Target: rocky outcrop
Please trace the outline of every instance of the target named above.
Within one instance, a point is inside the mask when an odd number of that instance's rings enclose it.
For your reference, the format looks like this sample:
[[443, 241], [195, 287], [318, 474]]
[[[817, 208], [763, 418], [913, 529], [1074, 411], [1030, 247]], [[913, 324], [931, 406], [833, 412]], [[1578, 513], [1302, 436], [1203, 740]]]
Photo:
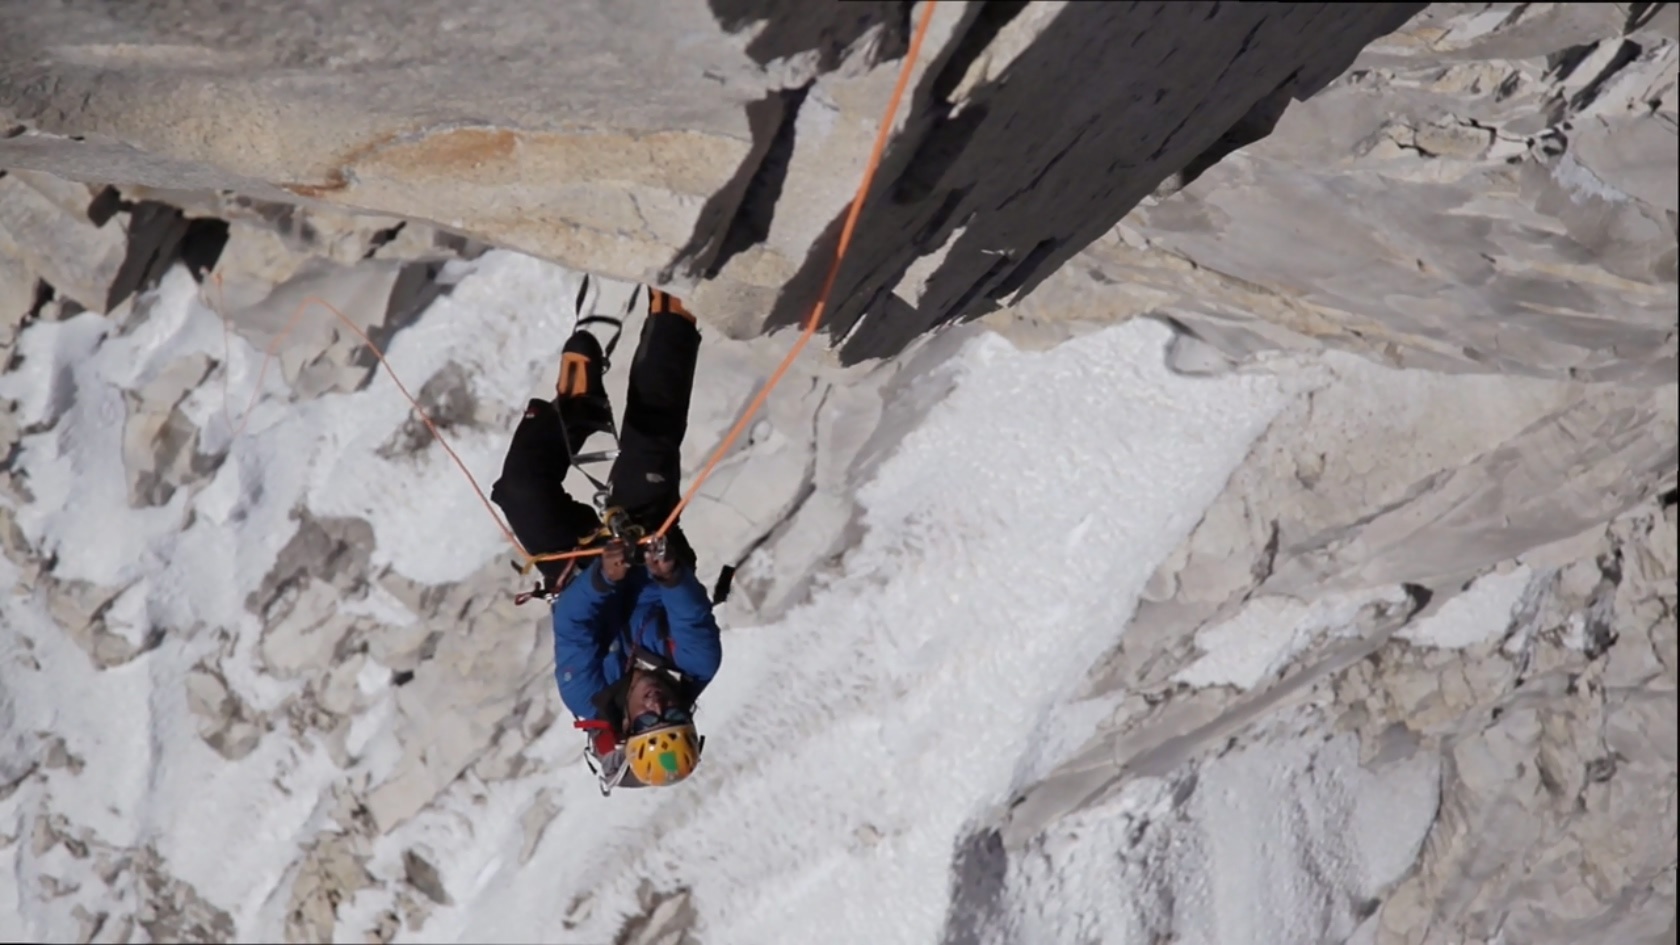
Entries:
[[687, 889], [660, 895], [646, 885], [641, 892], [639, 904], [644, 912], [626, 923], [612, 945], [695, 945], [699, 940], [693, 933], [695, 914]]
[[1378, 746], [1395, 725], [1443, 754], [1442, 809], [1412, 876], [1395, 890], [1373, 922], [1372, 943], [1415, 945], [1508, 938], [1544, 945], [1584, 942], [1659, 943], [1675, 915], [1676, 756], [1675, 505], [1648, 506], [1600, 531], [1584, 557], [1536, 576], [1514, 620], [1500, 632], [1470, 648], [1446, 651], [1403, 644], [1382, 649], [1335, 681], [1336, 696], [1365, 745]]
[[[174, 261], [176, 250], [188, 227], [179, 210], [158, 202], [123, 202], [114, 189], [73, 182], [46, 172], [15, 169], [0, 177], [0, 254], [20, 262], [59, 294], [85, 309], [106, 312], [141, 286], [152, 282]], [[20, 279], [8, 292], [32, 287], [29, 279]], [[18, 307], [15, 301], [6, 303], [14, 313]]]
[[[173, 874], [155, 848], [147, 845], [127, 849], [111, 843], [90, 829], [69, 823], [63, 817], [47, 817], [36, 820], [30, 837], [0, 838], [0, 851], [19, 843], [25, 848], [17, 851], [34, 864], [37, 872], [30, 880], [50, 897], [80, 900], [74, 907], [81, 941], [130, 941], [138, 932], [153, 941], [208, 943], [227, 941], [236, 936], [230, 914], [205, 900], [196, 888]], [[101, 884], [95, 890], [58, 878], [75, 870], [61, 868], [73, 864], [76, 868], [90, 863]]]
[[[1012, 304], [1011, 319], [1163, 315], [1231, 359], [1269, 348], [1332, 344], [1400, 365], [1663, 384], [1676, 374], [1675, 24], [1665, 5], [1437, 4], [1407, 21], [1422, 6], [946, 4], [939, 11], [827, 318], [847, 360], [891, 355], [924, 331]], [[518, 31], [435, 4], [404, 5], [401, 29], [360, 34], [379, 6], [293, 19], [283, 7], [229, 20], [179, 0], [107, 13], [74, 5], [54, 15], [6, 13], [8, 68], [0, 71], [0, 164], [45, 187], [45, 171], [95, 183], [100, 208], [92, 223], [42, 215], [88, 187], [60, 182], [54, 199], [12, 183], [51, 254], [16, 277], [0, 313], [27, 310], [33, 278], [85, 305], [118, 301], [179, 236], [179, 218], [236, 220], [224, 238], [236, 272], [267, 272], [257, 287], [219, 286], [232, 311], [259, 300], [313, 255], [344, 263], [359, 253], [411, 263], [391, 308], [420, 303], [438, 288], [413, 261], [446, 259], [479, 241], [525, 250], [587, 271], [679, 289], [714, 324], [739, 337], [801, 319], [828, 265], [836, 232], [902, 54], [911, 12], [905, 4], [852, 5], [847, 16], [753, 1], [597, 11], [521, 8]], [[135, 221], [93, 226], [114, 211]]]
[[[800, 318], [822, 271], [906, 46], [910, 5], [883, 3], [833, 8], [728, 0], [580, 8], [531, 3], [490, 16], [467, 16], [448, 3], [388, 3], [302, 12], [283, 5], [233, 14], [189, 0], [163, 0], [116, 9], [76, 4], [41, 11], [9, 9], [0, 22], [0, 167], [46, 170], [71, 179], [200, 193], [231, 191], [250, 199], [402, 217], [616, 278], [658, 282], [683, 291], [718, 323], [746, 333]], [[1030, 289], [1173, 173], [1217, 150], [1258, 103], [1309, 95], [1339, 74], [1366, 43], [1402, 24], [1421, 4], [1257, 6], [1234, 4], [947, 4], [941, 8], [831, 312], [835, 335], [853, 334], [848, 357], [890, 354], [929, 327], [981, 313]]]
[[[368, 379], [376, 365], [358, 335], [335, 321], [334, 308], [381, 344], [451, 287], [444, 271], [449, 261], [476, 258], [485, 249], [481, 244], [398, 219], [256, 201], [247, 197], [139, 187], [91, 187], [42, 172], [0, 170], [0, 356], [9, 357], [19, 328], [31, 319], [63, 320], [82, 312], [144, 315], [144, 306], [134, 306], [137, 291], [153, 287], [168, 268], [180, 262], [202, 282], [205, 301], [234, 330], [259, 347], [277, 351], [281, 377], [304, 393], [354, 389]], [[153, 403], [172, 394], [177, 401], [203, 377], [186, 377], [194, 368], [186, 363], [175, 365], [137, 395], [142, 401], [125, 450], [160, 448], [172, 452], [166, 464], [203, 461], [159, 429], [183, 432], [174, 403]], [[131, 486], [155, 505], [164, 502], [183, 474], [177, 471], [174, 483], [136, 482]], [[130, 470], [156, 465], [131, 456]]]
[[[999, 837], [988, 875], [1009, 907], [996, 909], [992, 938], [964, 939], [954, 911], [949, 941], [1029, 941], [1032, 885], [1059, 870], [1068, 836], [1142, 805], [1138, 848], [1122, 855], [1139, 870], [1172, 873], [1171, 836], [1214, 828], [1193, 799], [1257, 743], [1283, 750], [1356, 736], [1358, 763], [1316, 760], [1357, 786], [1373, 772], [1404, 779], [1429, 764], [1430, 818], [1415, 824], [1419, 859], [1381, 880], [1347, 881], [1345, 896], [1313, 934], [1374, 945], [1492, 941], [1501, 929], [1525, 942], [1658, 942], [1674, 912], [1675, 716], [1675, 391], [1385, 369], [1339, 356], [1310, 396], [1278, 418], [1188, 540], [1158, 572], [1113, 655], [1093, 672], [1086, 697], [1112, 706], [1099, 734], [985, 827]], [[1366, 852], [1351, 848], [1303, 855], [1361, 858]], [[1181, 824], [1176, 833], [1148, 833], [1164, 817]], [[1232, 829], [1267, 831], [1262, 819]], [[958, 902], [974, 898], [959, 882]]]
[[1026, 317], [1109, 319], [1129, 313], [1162, 315], [1235, 361], [1266, 349], [1334, 345], [1393, 365], [1652, 385], [1670, 383], [1677, 377], [1676, 186], [1680, 165], [1676, 135], [1680, 62], [1673, 5], [1435, 4], [1403, 28], [1367, 47], [1347, 73], [1307, 100], [1276, 107], [1267, 119], [1268, 135], [1213, 166], [1190, 166], [1019, 308]]

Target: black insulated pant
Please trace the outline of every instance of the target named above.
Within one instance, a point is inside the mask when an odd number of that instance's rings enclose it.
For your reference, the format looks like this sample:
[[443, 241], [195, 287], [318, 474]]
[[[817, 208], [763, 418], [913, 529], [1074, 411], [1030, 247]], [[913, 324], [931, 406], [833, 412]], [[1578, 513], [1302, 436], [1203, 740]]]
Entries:
[[[631, 365], [624, 413], [619, 435], [619, 454], [609, 472], [610, 505], [623, 508], [634, 521], [650, 531], [657, 529], [680, 500], [681, 445], [686, 432], [700, 338], [696, 324], [678, 314], [660, 313], [647, 316]], [[572, 461], [560, 412], [552, 401], [532, 400], [511, 441], [500, 476], [491, 491], [491, 499], [502, 509], [515, 535], [532, 555], [569, 551], [601, 524], [592, 506], [567, 494], [562, 486]], [[696, 556], [679, 526], [667, 533], [671, 555], [693, 568]], [[540, 562], [538, 567], [550, 582], [565, 570], [566, 561]]]

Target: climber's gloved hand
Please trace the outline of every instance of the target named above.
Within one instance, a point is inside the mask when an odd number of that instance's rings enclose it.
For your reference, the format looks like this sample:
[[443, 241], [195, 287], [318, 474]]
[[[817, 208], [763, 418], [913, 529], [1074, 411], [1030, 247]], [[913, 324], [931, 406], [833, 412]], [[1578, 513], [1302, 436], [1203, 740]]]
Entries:
[[609, 543], [604, 547], [600, 566], [602, 575], [608, 582], [615, 583], [623, 580], [627, 575], [630, 568], [628, 552], [623, 541], [616, 540]]
[[650, 542], [645, 551], [645, 563], [651, 577], [662, 584], [670, 585], [676, 582], [679, 567], [677, 562], [670, 556], [668, 543], [663, 536]]

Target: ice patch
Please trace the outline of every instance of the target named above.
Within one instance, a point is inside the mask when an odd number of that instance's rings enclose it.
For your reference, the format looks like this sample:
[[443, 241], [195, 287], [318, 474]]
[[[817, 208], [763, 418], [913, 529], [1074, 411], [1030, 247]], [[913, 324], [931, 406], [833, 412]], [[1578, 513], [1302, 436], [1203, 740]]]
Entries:
[[1597, 198], [1613, 203], [1624, 203], [1632, 199], [1625, 192], [1608, 184], [1589, 168], [1578, 160], [1573, 153], [1565, 151], [1557, 160], [1552, 169], [1553, 175], [1575, 202], [1580, 202], [1581, 198]]
[[1443, 604], [1437, 612], [1397, 632], [1396, 637], [1416, 645], [1459, 650], [1499, 639], [1510, 629], [1513, 613], [1531, 584], [1534, 574], [1527, 565], [1519, 565], [1506, 573], [1490, 573], [1475, 580], [1469, 589]]
[[1357, 738], [1319, 731], [1311, 720], [1302, 730], [1273, 725], [1239, 748], [1176, 780], [1139, 779], [1108, 804], [1060, 820], [1023, 856], [1012, 861], [1006, 912], [981, 940], [992, 942], [1173, 942], [1179, 945], [1257, 945], [1346, 941], [1363, 918], [1368, 903], [1405, 874], [1436, 816], [1439, 759], [1424, 752], [1374, 772], [1359, 765]]
[[1268, 680], [1298, 654], [1326, 636], [1345, 635], [1355, 631], [1359, 611], [1376, 602], [1398, 607], [1407, 600], [1404, 591], [1397, 587], [1354, 593], [1328, 594], [1308, 604], [1292, 597], [1269, 596], [1252, 599], [1232, 618], [1198, 631], [1195, 644], [1205, 655], [1172, 677], [1194, 687], [1231, 685], [1248, 691]]

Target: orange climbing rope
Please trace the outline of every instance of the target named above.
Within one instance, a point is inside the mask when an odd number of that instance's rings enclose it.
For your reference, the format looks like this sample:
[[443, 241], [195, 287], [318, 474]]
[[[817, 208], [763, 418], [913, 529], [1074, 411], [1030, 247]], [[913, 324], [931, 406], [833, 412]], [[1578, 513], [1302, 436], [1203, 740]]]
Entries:
[[[903, 65], [881, 121], [861, 179], [836, 244], [835, 254], [818, 296], [793, 346], [725, 437], [657, 531], [643, 538], [650, 543], [666, 535], [768, 398], [816, 332], [844, 260], [874, 176], [877, 171], [898, 110], [931, 22], [938, 0], [927, 0], [903, 61]], [[603, 547], [589, 547], [572, 551], [531, 555], [496, 511], [474, 477], [412, 394], [407, 390], [381, 350], [363, 330], [330, 303], [313, 296], [302, 301], [282, 332], [268, 345], [252, 399], [233, 436], [242, 432], [259, 395], [268, 364], [310, 304], [318, 305], [332, 313], [365, 343], [432, 435], [458, 467], [493, 520], [524, 561], [523, 572], [539, 563], [583, 558], [602, 554]], [[224, 314], [224, 343], [227, 328]]]
[[672, 510], [653, 537], [664, 536], [675, 523], [681, 514], [786, 373], [818, 327], [847, 251], [873, 179], [883, 155], [893, 122], [930, 24], [937, 0], [927, 0], [923, 12], [904, 59], [898, 79], [879, 125], [872, 149], [839, 236], [834, 257], [816, 301], [797, 340], [741, 417], [719, 445], [676, 507]]
[[[872, 149], [837, 242], [835, 254], [817, 299], [796, 341], [744, 412], [714, 451], [689, 488], [658, 529], [642, 541], [650, 542], [666, 535], [743, 432], [816, 332], [848, 249], [874, 176], [879, 166], [896, 115], [930, 24], [937, 0], [927, 0], [904, 60], [895, 86], [879, 125]], [[601, 554], [601, 548], [587, 548], [568, 552], [536, 555], [528, 563], [573, 559]]]

